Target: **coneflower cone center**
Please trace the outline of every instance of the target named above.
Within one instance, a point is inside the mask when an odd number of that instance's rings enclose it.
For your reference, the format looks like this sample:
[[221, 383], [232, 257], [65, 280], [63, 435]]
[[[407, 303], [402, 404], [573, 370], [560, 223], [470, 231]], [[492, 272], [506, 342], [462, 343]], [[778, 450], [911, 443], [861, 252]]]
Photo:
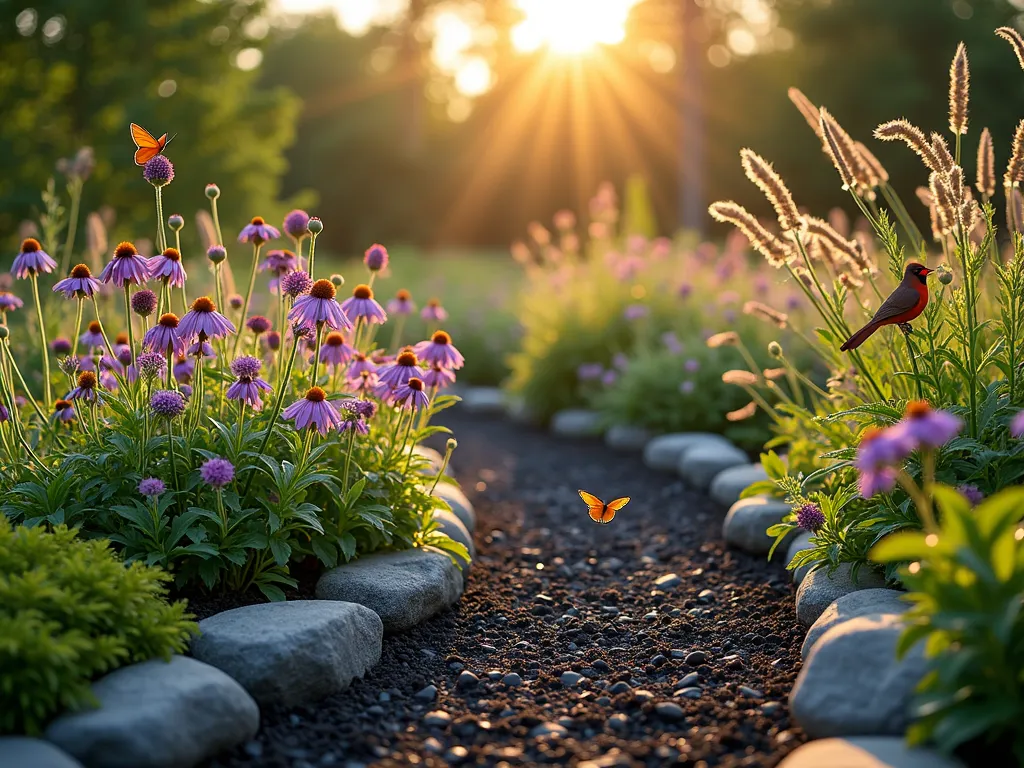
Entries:
[[99, 321], [91, 321], [88, 326], [89, 332], [93, 334], [99, 334], [101, 331], [101, 327]]
[[261, 216], [252, 217], [251, 224], [257, 226], [262, 226], [265, 224], [265, 220]]
[[368, 285], [360, 284], [355, 287], [353, 291], [353, 297], [359, 299], [373, 299], [373, 294], [372, 290]]
[[306, 391], [305, 399], [310, 402], [318, 403], [326, 400], [326, 392], [321, 388], [317, 387], [313, 387]]
[[405, 289], [399, 289], [396, 294], [396, 298], [401, 301], [407, 301], [412, 297], [409, 291]]
[[58, 399], [55, 403], [55, 410], [62, 411], [72, 407], [72, 405], [69, 401], [62, 399]]
[[163, 251], [162, 255], [167, 259], [174, 262], [180, 262], [181, 258], [180, 254], [178, 250], [174, 248], [168, 248]]
[[72, 270], [70, 274], [71, 278], [82, 279], [91, 277], [91, 272], [88, 266], [81, 264], [77, 264]]
[[124, 345], [128, 344], [128, 336], [126, 332], [118, 333], [115, 339], [115, 344]]
[[336, 347], [342, 346], [344, 343], [344, 339], [343, 335], [337, 332], [330, 332], [325, 339], [325, 344], [329, 346]]
[[444, 331], [439, 330], [433, 334], [432, 338], [432, 342], [436, 344], [446, 345], [451, 343], [451, 339], [449, 335]]
[[21, 246], [21, 252], [26, 253], [35, 252], [41, 250], [41, 245], [39, 241], [34, 238], [25, 238]]
[[165, 328], [176, 328], [179, 323], [179, 319], [174, 313], [166, 313], [159, 318], [159, 325]]
[[930, 405], [925, 401], [912, 401], [906, 406], [905, 413], [906, 416], [913, 419], [922, 418], [928, 414], [931, 410]]
[[88, 371], [80, 374], [78, 381], [78, 387], [85, 389], [89, 389], [94, 388], [97, 382], [97, 378], [93, 372]]
[[418, 362], [416, 355], [412, 352], [403, 352], [397, 357], [396, 364], [401, 366], [412, 367], [416, 366]]
[[334, 299], [336, 295], [336, 290], [334, 286], [329, 280], [323, 279], [316, 281], [310, 289], [310, 295], [317, 299], [325, 300]]
[[134, 256], [138, 254], [136, 247], [130, 242], [126, 241], [121, 241], [114, 250], [114, 258], [125, 258]]
[[407, 385], [410, 389], [415, 391], [422, 392], [423, 390], [423, 383], [421, 379], [414, 377], [409, 379]]
[[865, 431], [861, 438], [860, 445], [864, 445], [882, 436], [883, 430], [876, 427], [871, 427]]
[[216, 307], [213, 301], [207, 297], [200, 297], [195, 299], [191, 306], [192, 311], [210, 313], [215, 311]]

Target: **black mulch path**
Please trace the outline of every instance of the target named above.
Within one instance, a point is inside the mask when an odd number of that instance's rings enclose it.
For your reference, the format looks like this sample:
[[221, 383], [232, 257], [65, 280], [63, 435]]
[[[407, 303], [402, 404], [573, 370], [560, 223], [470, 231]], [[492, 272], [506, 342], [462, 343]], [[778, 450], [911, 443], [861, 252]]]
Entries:
[[[563, 441], [503, 422], [456, 415], [448, 420], [460, 442], [452, 466], [478, 513], [477, 554], [461, 604], [406, 634], [385, 638], [381, 663], [346, 691], [315, 704], [291, 709], [264, 708], [259, 736], [208, 764], [220, 768], [243, 766], [309, 768], [322, 766], [567, 765], [586, 766], [774, 766], [805, 739], [788, 715], [787, 698], [799, 669], [803, 632], [795, 622], [792, 587], [782, 566], [726, 549], [719, 533], [724, 511], [702, 496], [685, 490], [674, 476], [646, 470], [638, 455], [617, 455], [595, 442]], [[591, 522], [576, 491], [581, 487], [607, 499], [630, 494], [632, 502], [606, 527]], [[694, 671], [704, 692], [696, 699], [673, 695], [683, 678]], [[451, 723], [427, 728], [422, 718], [436, 709], [448, 713]], [[565, 728], [562, 738], [537, 737], [535, 729], [547, 722]], [[679, 584], [658, 591], [654, 580], [674, 572]], [[566, 688], [559, 677], [565, 672], [583, 673], [582, 682]], [[425, 701], [416, 694], [429, 685], [437, 686], [436, 700]], [[510, 688], [500, 679], [509, 672], [522, 677], [522, 685]], [[479, 677], [477, 684], [457, 683], [463, 670]]]

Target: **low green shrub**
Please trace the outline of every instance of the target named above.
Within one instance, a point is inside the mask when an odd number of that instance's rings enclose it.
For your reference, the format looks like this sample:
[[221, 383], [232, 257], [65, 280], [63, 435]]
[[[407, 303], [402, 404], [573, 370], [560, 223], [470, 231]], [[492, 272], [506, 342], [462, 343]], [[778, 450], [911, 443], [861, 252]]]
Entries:
[[94, 678], [124, 665], [184, 651], [197, 628], [189, 619], [184, 602], [168, 603], [164, 598], [168, 576], [158, 568], [136, 563], [125, 566], [104, 540], [79, 540], [75, 531], [59, 525], [51, 532], [39, 527], [12, 526], [0, 514], [0, 733], [37, 735], [51, 718], [64, 710], [88, 706], [94, 702], [89, 687]]

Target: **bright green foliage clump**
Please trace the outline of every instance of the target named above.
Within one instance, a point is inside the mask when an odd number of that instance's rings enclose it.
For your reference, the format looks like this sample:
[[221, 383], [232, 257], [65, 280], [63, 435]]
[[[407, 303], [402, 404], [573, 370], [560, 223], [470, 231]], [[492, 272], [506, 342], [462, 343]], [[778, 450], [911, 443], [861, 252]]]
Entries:
[[168, 603], [164, 598], [166, 573], [137, 562], [126, 567], [103, 540], [88, 541], [76, 538], [76, 532], [61, 525], [50, 532], [42, 528], [12, 527], [0, 514], [0, 733], [39, 733], [49, 719], [66, 709], [87, 706], [94, 702], [89, 687], [94, 678], [126, 664], [170, 656], [185, 649], [196, 626], [185, 612], [185, 602]]

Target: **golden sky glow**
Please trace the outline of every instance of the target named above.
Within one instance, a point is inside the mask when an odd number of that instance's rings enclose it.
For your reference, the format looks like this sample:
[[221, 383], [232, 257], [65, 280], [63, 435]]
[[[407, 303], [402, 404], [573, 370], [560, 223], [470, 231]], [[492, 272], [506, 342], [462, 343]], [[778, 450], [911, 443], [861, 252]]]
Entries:
[[516, 49], [524, 53], [547, 47], [553, 52], [566, 55], [586, 53], [599, 45], [616, 45], [625, 38], [627, 20], [631, 9], [640, 0], [517, 0], [516, 4], [523, 13], [525, 18], [512, 30], [512, 42]]

